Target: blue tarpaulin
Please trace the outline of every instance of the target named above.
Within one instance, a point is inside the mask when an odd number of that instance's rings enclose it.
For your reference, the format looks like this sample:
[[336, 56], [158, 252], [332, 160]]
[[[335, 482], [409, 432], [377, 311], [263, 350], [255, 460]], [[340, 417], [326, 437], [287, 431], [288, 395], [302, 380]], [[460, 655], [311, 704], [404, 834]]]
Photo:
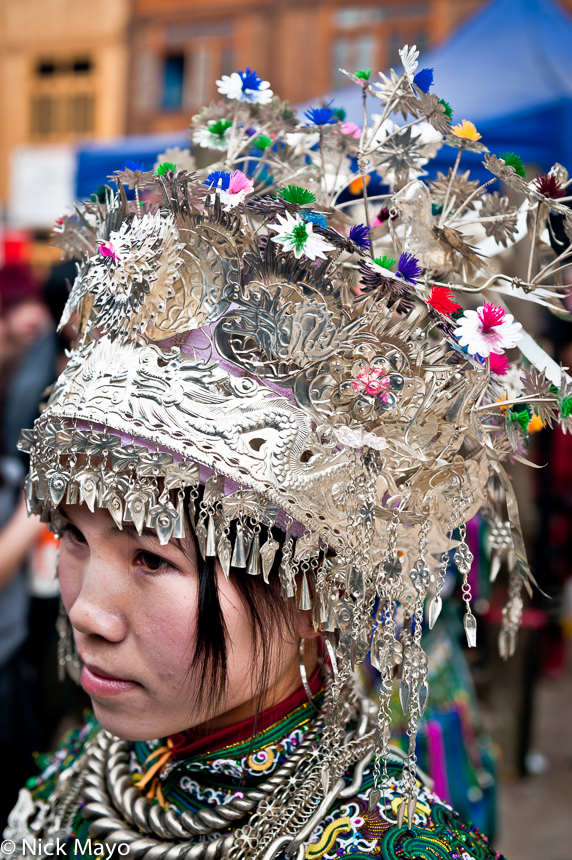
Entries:
[[[420, 56], [419, 68], [434, 68], [435, 83], [432, 90], [452, 105], [454, 123], [466, 118], [474, 123], [491, 152], [515, 151], [526, 162], [536, 164], [547, 170], [557, 161], [572, 169], [572, 18], [554, 0], [494, 0], [472, 18], [441, 48]], [[328, 94], [327, 99], [334, 99], [333, 107], [344, 107], [347, 120], [362, 125], [361, 91], [356, 85]], [[444, 168], [454, 160], [457, 151], [443, 146], [432, 165], [433, 170]], [[462, 160], [468, 166], [482, 162], [482, 156], [465, 153]], [[381, 113], [381, 105], [372, 97], [368, 97], [369, 113]]]
[[[494, 0], [467, 22], [444, 46], [420, 57], [420, 67], [434, 67], [435, 81], [433, 91], [452, 105], [455, 123], [465, 118], [475, 123], [483, 141], [494, 154], [513, 150], [527, 163], [536, 164], [546, 171], [557, 161], [572, 169], [572, 18], [552, 0]], [[90, 144], [78, 152], [77, 197], [86, 197], [128, 160], [142, 162], [146, 170], [152, 168], [159, 153], [172, 146], [189, 147], [188, 131], [126, 137], [115, 142]], [[335, 105], [345, 109], [347, 120], [362, 125], [361, 90], [356, 86], [350, 86], [326, 95]], [[455, 158], [457, 150], [444, 146], [430, 165], [432, 176], [437, 169], [446, 170]], [[465, 153], [462, 161], [477, 176], [484, 171], [481, 154]], [[381, 112], [380, 102], [368, 96], [369, 113]], [[308, 106], [318, 104], [318, 99], [298, 109], [299, 117]]]
[[116, 170], [122, 169], [127, 160], [142, 164], [144, 170], [152, 169], [160, 153], [171, 147], [178, 147], [184, 149], [189, 147], [189, 131], [174, 131], [176, 132], [147, 135], [128, 136], [114, 141], [91, 143], [78, 150], [76, 182], [76, 195], [79, 199], [86, 198], [97, 189], [98, 185], [109, 183], [108, 177]]

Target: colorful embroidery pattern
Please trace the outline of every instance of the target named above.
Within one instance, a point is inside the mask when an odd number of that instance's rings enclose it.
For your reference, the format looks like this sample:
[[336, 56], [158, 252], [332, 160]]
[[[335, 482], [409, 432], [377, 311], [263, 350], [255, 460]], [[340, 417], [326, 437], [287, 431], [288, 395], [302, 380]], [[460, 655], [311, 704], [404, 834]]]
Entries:
[[[306, 848], [305, 860], [335, 860], [346, 857], [356, 860], [367, 857], [379, 857], [387, 860], [502, 860], [479, 831], [463, 821], [458, 814], [424, 786], [420, 786], [414, 821], [411, 828], [397, 826], [397, 810], [400, 799], [400, 767], [392, 763], [386, 798], [370, 811], [368, 801], [373, 785], [372, 765], [365, 771], [361, 789], [354, 798], [336, 803], [310, 836]], [[238, 794], [247, 793], [293, 751], [307, 732], [312, 710], [304, 706], [251, 740], [189, 760], [173, 762], [161, 773], [162, 801], [178, 811], [195, 810], [226, 802]], [[36, 800], [47, 800], [60, 774], [80, 756], [86, 743], [95, 736], [100, 727], [91, 715], [83, 729], [70, 732], [64, 737], [55, 755], [37, 756], [42, 774], [28, 782], [28, 787]], [[142, 773], [143, 763], [152, 751], [163, 747], [163, 741], [133, 743], [131, 759], [133, 775]], [[75, 840], [85, 846], [89, 837], [89, 822], [83, 819], [80, 808], [75, 817], [70, 838], [70, 856], [74, 856]], [[96, 841], [92, 839], [93, 854]]]

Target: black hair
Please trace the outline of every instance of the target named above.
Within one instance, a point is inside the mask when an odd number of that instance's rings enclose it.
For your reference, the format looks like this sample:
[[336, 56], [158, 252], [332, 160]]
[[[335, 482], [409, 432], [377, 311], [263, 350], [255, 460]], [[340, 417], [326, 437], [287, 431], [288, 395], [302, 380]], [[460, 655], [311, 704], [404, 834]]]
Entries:
[[[267, 584], [261, 575], [251, 576], [244, 569], [230, 568], [230, 580], [236, 589], [250, 621], [254, 650], [259, 656], [260, 672], [252, 676], [252, 696], [257, 699], [257, 714], [264, 692], [269, 686], [269, 674], [276, 651], [294, 629], [296, 610], [296, 600], [283, 597], [278, 573], [285, 539], [285, 533], [275, 527], [270, 528], [261, 525], [260, 540], [262, 546], [270, 532], [279, 545]], [[220, 604], [214, 558], [202, 556], [193, 525], [187, 517], [186, 527], [187, 537], [179, 542], [186, 555], [196, 557], [198, 576], [198, 601], [193, 655], [189, 667], [189, 672], [197, 673], [200, 678], [191, 707], [198, 702], [213, 704], [224, 698], [228, 681], [228, 632]], [[229, 537], [233, 544], [236, 533], [236, 522], [231, 522]]]

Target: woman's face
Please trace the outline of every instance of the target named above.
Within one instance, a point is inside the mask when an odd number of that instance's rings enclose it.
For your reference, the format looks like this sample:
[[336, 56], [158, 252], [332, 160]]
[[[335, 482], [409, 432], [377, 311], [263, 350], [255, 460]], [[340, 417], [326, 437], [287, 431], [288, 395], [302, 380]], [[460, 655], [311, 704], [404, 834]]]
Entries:
[[[198, 592], [198, 575], [194, 550], [184, 552], [174, 541], [162, 547], [152, 531], [140, 536], [126, 524], [120, 532], [108, 512], [99, 508], [92, 514], [85, 505], [65, 506], [62, 512], [67, 521], [60, 552], [59, 575], [63, 602], [72, 623], [78, 652], [83, 664], [81, 684], [92, 699], [96, 717], [107, 731], [130, 740], [144, 740], [165, 736], [208, 722], [211, 729], [230, 725], [252, 715], [256, 709], [254, 692], [261, 667], [253, 643], [250, 620], [234, 587], [225, 578], [217, 562], [219, 600], [227, 629], [228, 683], [226, 695], [213, 704], [195, 702], [200, 669], [190, 668], [194, 651]], [[298, 639], [314, 637], [308, 613], [298, 615], [298, 629], [286, 635], [276, 630], [279, 647], [274, 648], [265, 707], [284, 699], [300, 686], [298, 663]]]

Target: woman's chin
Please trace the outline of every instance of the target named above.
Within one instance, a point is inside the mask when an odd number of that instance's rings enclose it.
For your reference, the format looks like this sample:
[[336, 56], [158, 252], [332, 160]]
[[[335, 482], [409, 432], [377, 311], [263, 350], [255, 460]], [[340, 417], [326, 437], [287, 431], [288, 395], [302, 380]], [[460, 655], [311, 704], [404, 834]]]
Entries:
[[102, 701], [92, 697], [92, 705], [95, 716], [100, 725], [111, 734], [123, 740], [138, 741], [150, 740], [165, 736], [161, 731], [162, 726], [148, 717], [147, 709], [140, 705], [129, 705], [115, 701]]
[[92, 697], [93, 710], [98, 723], [108, 732], [118, 738], [131, 741], [146, 741], [166, 737], [184, 730], [189, 726], [182, 726], [174, 723], [172, 717], [164, 714], [153, 715], [152, 706], [148, 703], [120, 703], [116, 700], [98, 700]]

